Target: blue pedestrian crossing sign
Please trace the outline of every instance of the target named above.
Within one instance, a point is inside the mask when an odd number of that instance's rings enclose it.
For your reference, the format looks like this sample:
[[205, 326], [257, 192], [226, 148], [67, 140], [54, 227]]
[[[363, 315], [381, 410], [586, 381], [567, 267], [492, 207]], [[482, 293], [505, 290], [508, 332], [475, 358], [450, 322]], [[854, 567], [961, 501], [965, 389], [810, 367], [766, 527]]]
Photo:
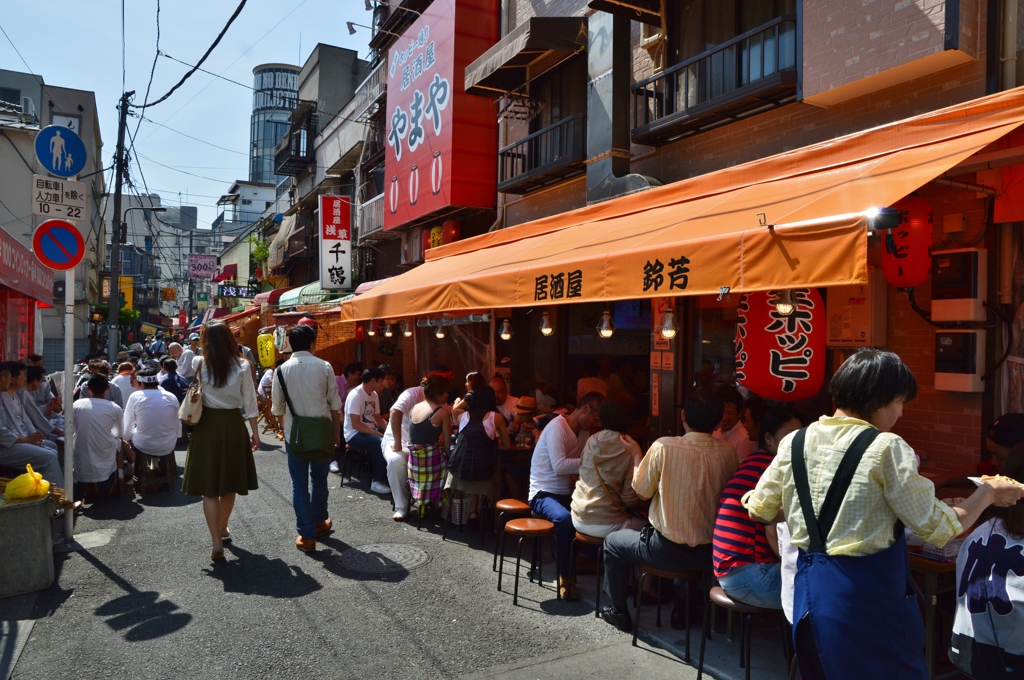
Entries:
[[69, 128], [57, 125], [50, 125], [40, 130], [36, 137], [35, 144], [35, 156], [43, 168], [52, 175], [67, 178], [79, 175], [86, 166], [87, 154], [85, 145], [79, 136]]

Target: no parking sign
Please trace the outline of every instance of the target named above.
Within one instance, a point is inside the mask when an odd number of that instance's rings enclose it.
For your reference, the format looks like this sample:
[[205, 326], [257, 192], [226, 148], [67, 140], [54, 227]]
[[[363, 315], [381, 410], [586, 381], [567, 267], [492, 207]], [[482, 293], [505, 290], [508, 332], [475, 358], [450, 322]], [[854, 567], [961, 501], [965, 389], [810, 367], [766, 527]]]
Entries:
[[84, 241], [78, 229], [72, 224], [63, 220], [47, 220], [40, 225], [33, 236], [33, 251], [42, 264], [56, 271], [66, 271], [74, 268], [82, 261], [85, 251]]

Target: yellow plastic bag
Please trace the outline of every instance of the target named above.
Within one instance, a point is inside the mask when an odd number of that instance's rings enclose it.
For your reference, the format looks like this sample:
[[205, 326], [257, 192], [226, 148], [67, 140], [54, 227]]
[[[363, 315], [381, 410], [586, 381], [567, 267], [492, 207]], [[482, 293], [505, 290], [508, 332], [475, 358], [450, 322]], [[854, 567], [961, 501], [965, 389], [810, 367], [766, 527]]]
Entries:
[[29, 463], [26, 467], [27, 472], [14, 478], [6, 485], [5, 498], [7, 502], [33, 500], [47, 495], [51, 484], [42, 478], [42, 475], [33, 471], [32, 467]]

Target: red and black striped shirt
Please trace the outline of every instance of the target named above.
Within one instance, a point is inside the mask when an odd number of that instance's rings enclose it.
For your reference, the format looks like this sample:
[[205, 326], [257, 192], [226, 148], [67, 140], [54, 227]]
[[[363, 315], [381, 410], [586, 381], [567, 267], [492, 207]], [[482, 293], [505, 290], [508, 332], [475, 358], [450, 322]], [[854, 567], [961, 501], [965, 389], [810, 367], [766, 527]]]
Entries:
[[765, 532], [765, 524], [751, 520], [748, 512], [741, 504], [741, 496], [755, 487], [761, 476], [774, 458], [771, 454], [758, 450], [746, 458], [729, 480], [721, 496], [713, 533], [713, 564], [715, 576], [720, 578], [733, 569], [752, 563], [773, 562], [779, 560], [769, 546]]

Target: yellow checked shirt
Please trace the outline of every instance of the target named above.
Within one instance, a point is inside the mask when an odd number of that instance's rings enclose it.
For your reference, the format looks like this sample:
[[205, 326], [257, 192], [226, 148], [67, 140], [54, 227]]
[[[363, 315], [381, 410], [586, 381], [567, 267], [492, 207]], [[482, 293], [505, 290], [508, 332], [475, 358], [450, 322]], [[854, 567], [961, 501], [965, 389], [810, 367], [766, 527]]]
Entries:
[[[936, 498], [933, 483], [919, 475], [915, 453], [903, 439], [891, 433], [881, 433], [866, 451], [857, 469], [826, 543], [827, 554], [858, 556], [873, 554], [893, 544], [893, 528], [897, 518], [922, 539], [935, 546], [941, 546], [963, 531], [955, 511]], [[778, 453], [753, 490], [743, 496], [743, 505], [754, 515], [765, 521], [773, 521], [781, 507], [790, 528], [792, 544], [806, 550], [809, 546], [808, 531], [796, 491], [791, 463], [792, 433], [780, 443]], [[817, 517], [842, 458], [854, 439], [870, 424], [856, 418], [824, 416], [807, 428], [804, 450], [811, 499]]]

